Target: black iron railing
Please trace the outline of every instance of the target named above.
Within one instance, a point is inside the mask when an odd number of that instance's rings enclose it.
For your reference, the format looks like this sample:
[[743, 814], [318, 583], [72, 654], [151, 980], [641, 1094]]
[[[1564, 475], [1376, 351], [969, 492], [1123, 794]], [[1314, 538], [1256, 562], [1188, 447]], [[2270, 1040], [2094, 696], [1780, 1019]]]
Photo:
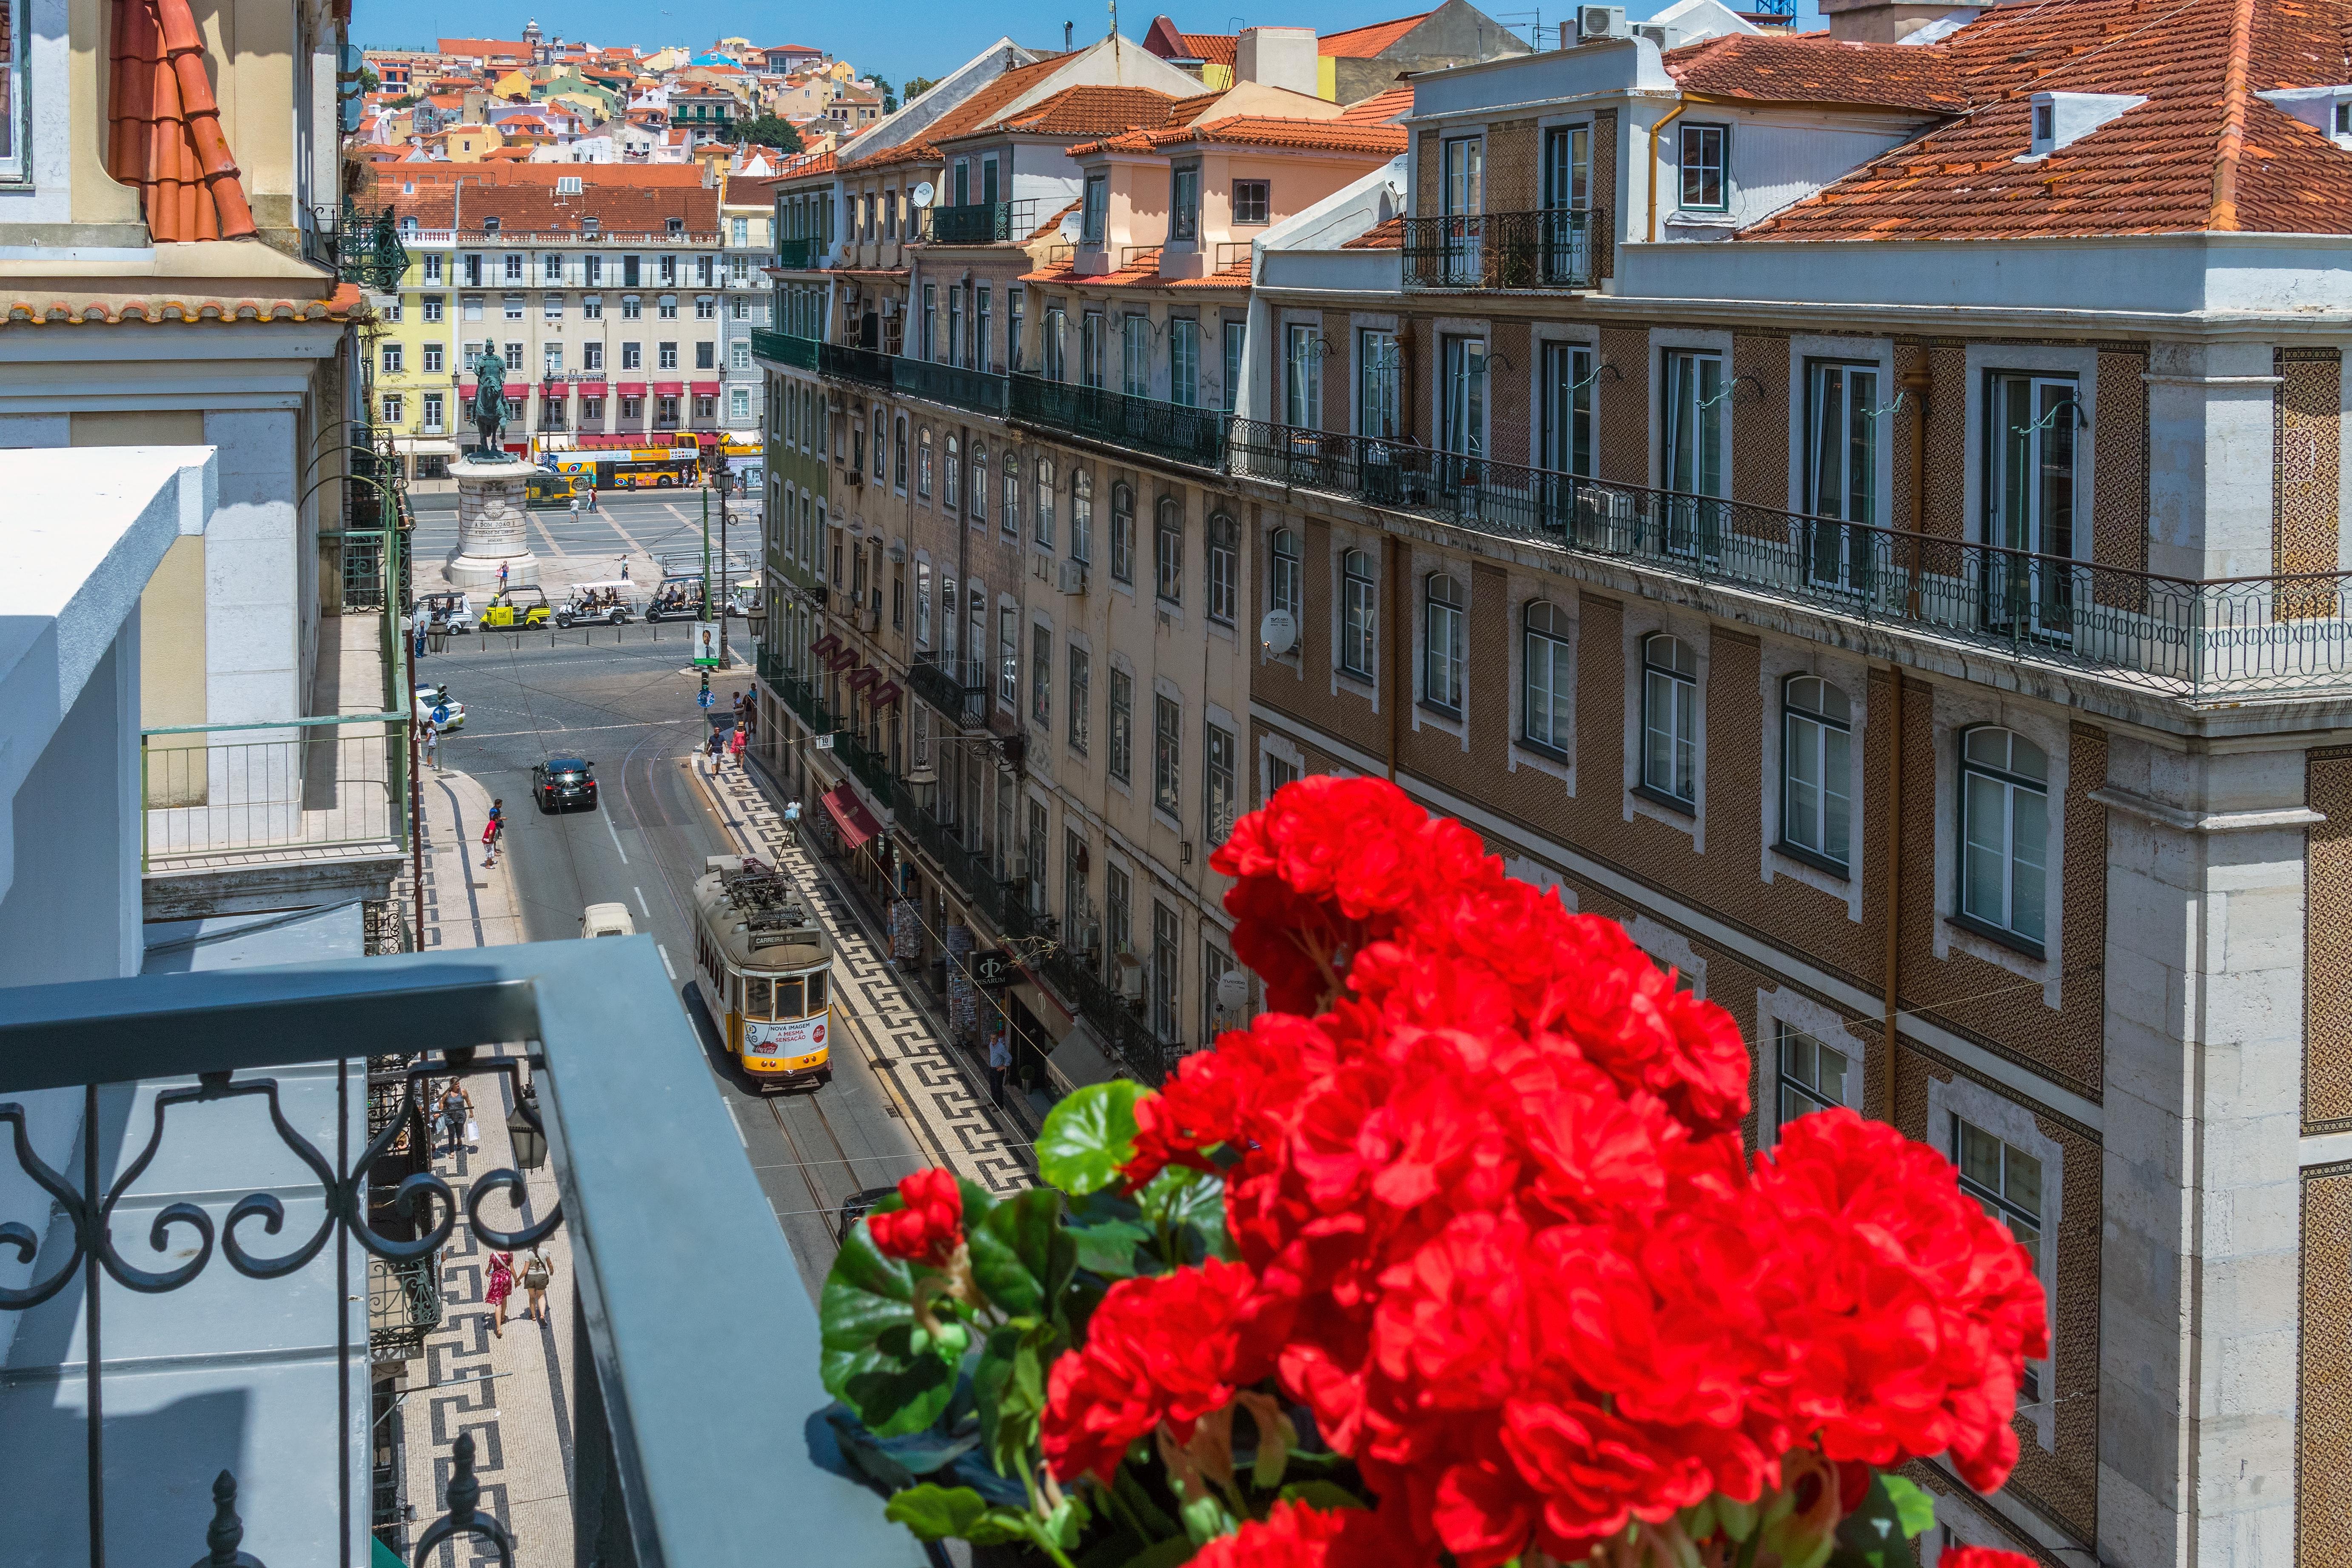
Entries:
[[818, 345], [817, 368], [821, 375], [887, 389], [894, 384], [893, 363], [898, 357], [877, 350], [840, 343], [824, 342]]
[[897, 780], [886, 752], [865, 743], [853, 732], [845, 730], [835, 736], [835, 752], [879, 802], [887, 806], [891, 803]]
[[1012, 419], [1069, 436], [1134, 450], [1171, 461], [1211, 469], [1223, 466], [1228, 417], [1221, 413], [1024, 375], [1010, 376]]
[[982, 660], [973, 659], [918, 661], [909, 670], [908, 683], [917, 696], [960, 727], [977, 729], [985, 725], [988, 695], [987, 672]]
[[1026, 199], [933, 208], [930, 215], [929, 241], [943, 245], [969, 245], [996, 243], [1024, 238], [1035, 226], [1035, 200]]
[[802, 369], [815, 370], [818, 365], [818, 343], [815, 340], [771, 329], [755, 327], [751, 332], [752, 352], [755, 357]]
[[339, 209], [319, 208], [318, 220], [332, 235], [335, 267], [341, 279], [382, 293], [396, 292], [410, 262], [391, 206], [371, 215], [346, 203]]
[[1181, 1052], [1178, 1045], [1159, 1040], [1138, 1011], [1138, 1004], [1129, 1002], [1098, 973], [1097, 951], [1076, 949], [1056, 943], [1048, 947], [1035, 959], [1035, 967], [1103, 1036], [1120, 1064], [1139, 1079], [1155, 1087], [1161, 1083]]
[[1411, 289], [1517, 289], [1590, 287], [1593, 279], [1593, 236], [1599, 215], [1580, 209], [1406, 218], [1404, 227], [1404, 285]]
[[1003, 417], [1009, 405], [1008, 377], [992, 373], [902, 356], [894, 362], [893, 388], [899, 393], [997, 417]]

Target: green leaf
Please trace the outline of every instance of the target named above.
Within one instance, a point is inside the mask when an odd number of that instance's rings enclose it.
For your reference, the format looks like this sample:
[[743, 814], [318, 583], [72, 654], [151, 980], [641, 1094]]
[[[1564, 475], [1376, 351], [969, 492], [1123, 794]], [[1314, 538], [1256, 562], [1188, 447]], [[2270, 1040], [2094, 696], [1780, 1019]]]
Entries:
[[1051, 1187], [1030, 1188], [1010, 1201], [995, 1206], [977, 1226], [967, 1223], [966, 1231], [975, 1281], [991, 1302], [1012, 1317], [1037, 1317], [1051, 1311], [1076, 1265], [1077, 1245], [1062, 1227], [1063, 1195]]
[[1137, 1126], [1133, 1107], [1144, 1089], [1132, 1080], [1118, 1079], [1082, 1087], [1055, 1105], [1045, 1120], [1035, 1150], [1041, 1178], [1073, 1196], [1084, 1196], [1108, 1187], [1118, 1180], [1119, 1167], [1133, 1158]]
[[1123, 1568], [1173, 1568], [1190, 1560], [1198, 1549], [1188, 1537], [1176, 1536], [1160, 1540], [1125, 1562]]
[[1021, 1460], [1037, 1463], [1037, 1434], [1045, 1397], [1038, 1367], [1059, 1346], [1059, 1336], [1049, 1324], [1027, 1328], [1003, 1326], [992, 1333], [973, 1376], [985, 1454], [998, 1475], [1010, 1479], [1021, 1475]]
[[1933, 1496], [1901, 1475], [1889, 1473], [1880, 1478], [1896, 1510], [1903, 1534], [1908, 1539], [1916, 1539], [1936, 1524], [1936, 1515]]
[[971, 1531], [989, 1513], [989, 1506], [977, 1491], [968, 1488], [943, 1488], [927, 1482], [893, 1495], [886, 1509], [886, 1519], [905, 1525], [920, 1539], [930, 1541], [951, 1537], [968, 1538]]
[[[1874, 1474], [1870, 1489], [1861, 1505], [1839, 1522], [1830, 1560], [1836, 1568], [1906, 1568], [1915, 1559], [1908, 1537], [1915, 1531], [1906, 1529], [1906, 1504], [1915, 1518], [1923, 1503], [1927, 1516], [1920, 1530], [1933, 1522], [1933, 1505], [1900, 1477]], [[1899, 1482], [1916, 1496], [1899, 1500], [1889, 1482]]]
[[1334, 1482], [1316, 1479], [1292, 1483], [1282, 1488], [1278, 1495], [1280, 1499], [1302, 1503], [1320, 1510], [1328, 1511], [1345, 1509], [1366, 1509], [1369, 1505], [1354, 1493]]
[[1096, 1224], [1071, 1226], [1068, 1233], [1076, 1244], [1077, 1266], [1106, 1279], [1116, 1280], [1132, 1277], [1138, 1272], [1136, 1248], [1150, 1240], [1153, 1233], [1142, 1225], [1130, 1221], [1108, 1221]]
[[861, 1223], [837, 1255], [822, 1293], [823, 1379], [827, 1391], [848, 1405], [876, 1436], [890, 1438], [929, 1427], [947, 1409], [956, 1392], [959, 1353], [918, 1330], [913, 1310], [913, 1272], [905, 1262], [880, 1254]]
[[1195, 1545], [1205, 1545], [1212, 1540], [1234, 1529], [1236, 1523], [1214, 1493], [1205, 1492], [1201, 1497], [1182, 1503], [1180, 1511], [1187, 1535]]
[[1131, 1513], [1139, 1526], [1153, 1537], [1162, 1539], [1176, 1535], [1181, 1527], [1160, 1507], [1129, 1466], [1122, 1464], [1114, 1472], [1113, 1493], [1117, 1500]]
[[1170, 1166], [1137, 1194], [1145, 1221], [1156, 1229], [1163, 1228], [1174, 1234], [1179, 1254], [1165, 1260], [1171, 1267], [1196, 1265], [1210, 1257], [1231, 1258], [1233, 1253], [1226, 1230], [1223, 1179], [1216, 1174]]

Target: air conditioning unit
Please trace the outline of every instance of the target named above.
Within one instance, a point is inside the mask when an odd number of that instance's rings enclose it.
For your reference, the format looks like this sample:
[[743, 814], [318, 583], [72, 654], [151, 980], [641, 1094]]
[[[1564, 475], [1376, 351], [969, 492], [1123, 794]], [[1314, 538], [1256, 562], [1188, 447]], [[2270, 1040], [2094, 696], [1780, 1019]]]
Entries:
[[1140, 1005], [1144, 997], [1144, 970], [1140, 962], [1132, 952], [1121, 952], [1112, 955], [1112, 983], [1119, 997], [1129, 1005]]
[[1677, 47], [1680, 41], [1680, 29], [1660, 24], [1643, 23], [1633, 25], [1630, 30], [1633, 36], [1649, 40], [1663, 52]]
[[1085, 564], [1074, 560], [1063, 560], [1058, 564], [1058, 577], [1057, 585], [1060, 593], [1071, 595], [1083, 595], [1087, 589], [1087, 574]]
[[862, 469], [856, 468], [847, 468], [843, 470], [844, 479], [846, 484], [853, 487], [860, 486], [865, 482]]
[[878, 631], [880, 617], [878, 607], [868, 606], [859, 616], [859, 626], [863, 632], [871, 634]]
[[1624, 6], [1587, 5], [1577, 7], [1577, 35], [1580, 42], [1605, 38], [1623, 38], [1631, 37]]

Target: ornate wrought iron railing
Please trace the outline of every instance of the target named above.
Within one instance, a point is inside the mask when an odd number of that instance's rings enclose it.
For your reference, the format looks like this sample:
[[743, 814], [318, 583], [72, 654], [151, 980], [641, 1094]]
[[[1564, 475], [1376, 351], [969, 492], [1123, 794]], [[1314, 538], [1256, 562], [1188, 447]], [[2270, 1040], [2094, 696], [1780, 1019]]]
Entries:
[[2190, 581], [2087, 560], [1814, 517], [1710, 497], [1618, 484], [1400, 444], [1235, 419], [1233, 423], [1233, 472], [1298, 489], [1324, 491], [1495, 535], [1543, 541], [1569, 550], [1938, 637], [2187, 696], [2321, 689], [2352, 685], [2352, 573]]
[[887, 805], [891, 802], [896, 780], [886, 752], [867, 745], [852, 731], [845, 731], [835, 735], [835, 752], [877, 800]]
[[369, 1258], [369, 1350], [371, 1362], [382, 1363], [412, 1359], [422, 1353], [424, 1337], [440, 1327], [444, 1320], [444, 1303], [439, 1283], [440, 1263], [438, 1255], [399, 1262], [373, 1257]]
[[818, 367], [818, 341], [771, 329], [754, 327], [751, 332], [752, 352], [756, 357], [797, 368], [814, 370]]
[[944, 245], [979, 245], [1023, 239], [1035, 227], [1035, 199], [1026, 199], [932, 208], [929, 235], [931, 243]]
[[1223, 466], [1227, 419], [1222, 413], [1025, 375], [1011, 375], [1010, 415], [1013, 420], [1082, 439], [1141, 452], [1165, 460], [1212, 469]]
[[1601, 215], [1582, 210], [1538, 211], [1405, 218], [1403, 243], [1404, 283], [1407, 289], [1468, 290], [1586, 288], [1593, 283], [1593, 237]]
[[978, 659], [934, 660], [919, 661], [909, 669], [908, 683], [917, 696], [961, 728], [976, 729], [985, 725], [988, 691], [987, 672]]
[[[23, 1314], [58, 1301], [77, 1360], [60, 1366], [85, 1476], [71, 1495], [19, 1496], [17, 1539], [75, 1542], [47, 1559], [106, 1568], [108, 1556], [109, 1475], [118, 1479], [112, 1522], [215, 1472], [211, 1529], [185, 1550], [225, 1564], [339, 1563], [355, 1568], [372, 1461], [356, 1313], [340, 1312], [339, 1377], [271, 1387], [278, 1401], [320, 1390], [310, 1474], [272, 1472], [274, 1506], [239, 1520], [235, 1467], [252, 1439], [249, 1423], [164, 1405], [124, 1417], [108, 1410], [145, 1345], [180, 1343], [172, 1326], [218, 1316], [226, 1273], [269, 1291], [331, 1269], [341, 1295], [371, 1258], [400, 1269], [427, 1260], [464, 1226], [478, 1245], [516, 1251], [565, 1226], [571, 1235], [576, 1357], [568, 1421], [577, 1452], [569, 1495], [583, 1554], [611, 1564], [753, 1562], [772, 1554], [775, 1510], [785, 1509], [810, 1559], [845, 1568], [913, 1568], [922, 1557], [872, 1491], [809, 1454], [802, 1426], [824, 1405], [815, 1312], [650, 939], [639, 936], [12, 989], [0, 1016], [0, 1111], [19, 1172], [42, 1191], [41, 1209], [0, 1219], [0, 1240], [21, 1257], [0, 1309]], [[520, 1170], [478, 1172], [465, 1200], [429, 1170], [403, 1184], [417, 1235], [395, 1239], [371, 1223], [370, 1176], [426, 1080], [456, 1077], [492, 1104], [500, 1080], [515, 1090], [516, 1149], [551, 1156], [560, 1202], [534, 1215]], [[471, 1434], [455, 1443], [443, 1514], [422, 1530], [412, 1561], [436, 1561], [442, 1542], [464, 1535], [462, 1560], [513, 1561], [506, 1498], [481, 1486]], [[403, 1108], [362, 1146], [361, 1067], [412, 1049]], [[150, 1210], [142, 1177], [166, 1169], [236, 1184]], [[681, 1290], [676, 1271], [646, 1265], [662, 1256], [728, 1258], [728, 1268]], [[710, 1346], [740, 1342], [756, 1323], [761, 1349], [710, 1376]], [[708, 1462], [711, 1452], [762, 1455], [758, 1488]], [[245, 1195], [244, 1154], [281, 1172]], [[326, 1043], [352, 1054], [339, 1067], [314, 1060]], [[118, 1484], [131, 1463], [142, 1466], [134, 1498]], [[127, 1123], [117, 1085], [136, 1086]], [[42, 1153], [68, 1147], [73, 1157], [58, 1169]], [[342, 1542], [339, 1556], [314, 1555], [320, 1540]], [[495, 1056], [483, 1041], [530, 1042]]]
[[1105, 1037], [1118, 1062], [1141, 1081], [1156, 1086], [1162, 1082], [1181, 1052], [1175, 1043], [1160, 1041], [1136, 1009], [1097, 972], [1096, 952], [1053, 943], [1034, 956], [1035, 965], [1054, 986]]

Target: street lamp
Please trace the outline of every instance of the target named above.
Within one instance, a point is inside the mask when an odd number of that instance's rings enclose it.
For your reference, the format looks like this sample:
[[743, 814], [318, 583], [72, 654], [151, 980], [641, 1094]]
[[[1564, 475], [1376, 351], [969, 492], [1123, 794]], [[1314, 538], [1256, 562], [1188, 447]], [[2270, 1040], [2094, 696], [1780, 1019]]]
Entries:
[[529, 1119], [539, 1114], [535, 1089], [525, 1086], [519, 1094], [517, 1106], [506, 1121], [516, 1168], [524, 1171], [536, 1171], [546, 1163], [548, 1146], [544, 1132]]

